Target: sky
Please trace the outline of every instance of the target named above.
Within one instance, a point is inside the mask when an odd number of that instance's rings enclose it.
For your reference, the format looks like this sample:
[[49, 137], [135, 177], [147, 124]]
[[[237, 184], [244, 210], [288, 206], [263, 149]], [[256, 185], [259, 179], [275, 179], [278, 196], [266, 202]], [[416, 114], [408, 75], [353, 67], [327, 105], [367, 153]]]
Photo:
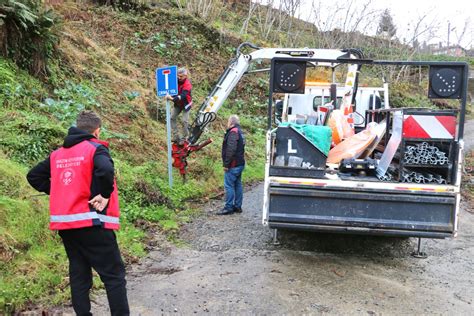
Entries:
[[381, 9], [390, 9], [393, 18], [398, 30], [397, 34], [400, 38], [404, 35], [409, 38], [412, 34], [413, 28], [413, 24], [426, 14], [428, 14], [424, 21], [435, 24], [435, 34], [430, 35], [431, 42], [436, 43], [441, 42], [446, 45], [448, 38], [448, 24], [450, 27], [450, 44], [456, 44], [463, 31], [466, 20], [468, 21], [468, 26], [461, 40], [461, 45], [469, 48], [474, 45], [474, 1], [458, 0], [447, 0], [443, 1], [437, 0], [378, 0], [373, 4]]
[[[357, 0], [299, 0], [302, 2], [300, 14], [300, 18], [311, 21], [316, 16], [308, 17], [309, 13], [314, 11], [310, 9], [315, 5], [321, 7], [320, 12], [319, 20], [325, 21], [326, 25], [333, 27], [345, 18], [342, 11], [339, 15], [334, 14], [336, 6], [344, 7], [348, 3], [352, 2], [354, 6], [354, 10], [361, 9], [364, 3], [370, 2], [370, 6], [364, 11], [373, 10], [377, 10], [381, 12], [385, 9], [389, 9], [397, 29], [396, 35], [401, 42], [408, 42], [413, 38], [416, 22], [422, 21], [418, 29], [422, 33], [418, 37], [419, 44], [425, 42], [436, 44], [442, 42], [443, 46], [446, 46], [448, 41], [448, 24], [450, 31], [449, 41], [451, 46], [460, 42], [461, 46], [468, 48], [474, 47], [474, 1], [470, 0]], [[371, 27], [362, 26], [364, 31], [367, 35], [375, 35], [375, 33], [380, 15], [375, 15], [371, 18], [367, 19], [371, 23]], [[469, 25], [461, 38], [466, 21]], [[273, 0], [274, 4], [286, 0]], [[264, 0], [256, 0], [259, 2], [264, 2]]]

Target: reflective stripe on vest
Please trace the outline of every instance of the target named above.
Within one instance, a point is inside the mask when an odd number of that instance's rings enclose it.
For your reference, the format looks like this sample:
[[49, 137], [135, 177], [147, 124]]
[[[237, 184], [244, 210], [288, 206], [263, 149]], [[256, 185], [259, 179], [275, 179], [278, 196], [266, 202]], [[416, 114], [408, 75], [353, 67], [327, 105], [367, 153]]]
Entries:
[[191, 108], [193, 104], [193, 102], [191, 102], [187, 104], [184, 106], [185, 113], [186, 112], [191, 109]]
[[193, 104], [192, 95], [191, 97], [192, 89], [192, 85], [188, 78], [187, 78], [181, 83], [178, 82], [178, 93], [180, 96], [184, 89], [190, 92], [186, 95], [186, 99], [182, 100], [180, 99], [177, 103], [177, 105], [184, 109], [185, 111], [186, 112], [190, 110]]
[[51, 215], [50, 217], [50, 221], [52, 222], [59, 223], [63, 223], [92, 219], [100, 219], [101, 222], [106, 223], [119, 224], [119, 218], [116, 217], [99, 214], [95, 212], [87, 212], [89, 213], [84, 213], [65, 215]]

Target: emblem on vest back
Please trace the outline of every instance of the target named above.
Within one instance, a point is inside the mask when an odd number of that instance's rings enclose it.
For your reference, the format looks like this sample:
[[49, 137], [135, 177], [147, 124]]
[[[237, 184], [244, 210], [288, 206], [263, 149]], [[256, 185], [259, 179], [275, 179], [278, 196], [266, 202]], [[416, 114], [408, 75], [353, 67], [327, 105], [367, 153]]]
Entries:
[[73, 170], [71, 169], [67, 169], [62, 172], [60, 177], [63, 184], [67, 186], [67, 185], [71, 184], [74, 178], [75, 174]]

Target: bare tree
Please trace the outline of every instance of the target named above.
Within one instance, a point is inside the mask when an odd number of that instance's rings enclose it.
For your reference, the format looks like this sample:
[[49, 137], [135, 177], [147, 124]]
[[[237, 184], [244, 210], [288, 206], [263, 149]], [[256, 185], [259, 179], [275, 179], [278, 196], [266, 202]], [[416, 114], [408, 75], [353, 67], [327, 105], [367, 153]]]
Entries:
[[268, 40], [270, 36], [272, 30], [273, 30], [276, 19], [275, 9], [274, 8], [275, 0], [268, 0], [265, 5], [264, 5], [257, 1], [258, 4], [256, 12], [256, 18], [258, 27], [261, 35], [263, 39]]
[[334, 1], [329, 5], [323, 5], [323, 1], [313, 1], [311, 20], [317, 26], [320, 32], [320, 46], [327, 47], [332, 47], [351, 46], [359, 43], [362, 34], [367, 34], [371, 29], [375, 28], [376, 18], [381, 12], [373, 7], [372, 0], [366, 0], [361, 4], [360, 0], [356, 5], [356, 0], [342, 1], [340, 0]]
[[[416, 55], [420, 53], [419, 46], [420, 41], [425, 40], [429, 41], [439, 28], [440, 24], [439, 19], [435, 16], [431, 16], [430, 12], [428, 12], [418, 16], [418, 18], [409, 24], [413, 27], [409, 29], [408, 37], [408, 41], [402, 54], [403, 58], [407, 60], [413, 60]], [[395, 82], [399, 82], [401, 80], [407, 81], [411, 74], [412, 68], [408, 66], [402, 66], [396, 76]]]
[[224, 5], [222, 0], [175, 0], [177, 5], [181, 9], [185, 9], [192, 14], [198, 16], [206, 21], [210, 21], [215, 19], [221, 15]]
[[[282, 31], [284, 26], [289, 19], [292, 19], [285, 12], [283, 8], [284, 8], [284, 4], [285, 0], [281, 1], [279, 1], [278, 13], [276, 23], [277, 21], [277, 24], [275, 30], [277, 34], [280, 34]], [[282, 45], [283, 44], [280, 39], [279, 44], [280, 45]]]
[[283, 6], [283, 11], [288, 14], [289, 18], [288, 19], [287, 36], [290, 36], [292, 31], [293, 26], [293, 22], [296, 16], [296, 14], [299, 10], [301, 6], [301, 0], [281, 0], [281, 2]]
[[436, 16], [432, 17], [431, 18], [430, 13], [425, 13], [420, 15], [416, 20], [409, 24], [413, 27], [409, 30], [408, 37], [409, 35], [407, 44], [411, 45], [416, 48], [418, 42], [426, 35], [433, 34], [433, 30], [438, 29], [440, 25], [440, 23]]
[[247, 32], [248, 26], [251, 19], [257, 6], [257, 3], [252, 1], [253, 0], [249, 0], [249, 4], [247, 17], [244, 21], [241, 28], [240, 33], [241, 34], [246, 34]]
[[[286, 45], [295, 43], [300, 35], [301, 30], [296, 30], [293, 25], [295, 20], [300, 18], [300, 11], [302, 0], [262, 0], [252, 1], [250, 0], [246, 19], [244, 21], [241, 28], [240, 33], [244, 34], [247, 32], [250, 21], [254, 18], [261, 35], [265, 40], [278, 40], [280, 45]], [[280, 34], [285, 36], [279, 36]]]
[[465, 19], [463, 28], [461, 32], [460, 33], [456, 32], [455, 34], [457, 38], [457, 45], [461, 46], [461, 43], [468, 28], [470, 24], [470, 19], [469, 17]]

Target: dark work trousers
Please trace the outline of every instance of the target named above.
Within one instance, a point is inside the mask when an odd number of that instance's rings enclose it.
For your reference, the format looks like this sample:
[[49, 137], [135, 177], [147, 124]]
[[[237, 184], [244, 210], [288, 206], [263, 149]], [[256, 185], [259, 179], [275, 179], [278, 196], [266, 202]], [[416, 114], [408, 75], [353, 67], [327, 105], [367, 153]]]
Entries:
[[88, 315], [92, 315], [90, 311], [91, 307], [89, 293], [92, 286], [92, 267], [98, 273], [106, 289], [109, 304], [112, 315], [129, 315], [129, 309], [126, 290], [125, 269], [120, 253], [114, 231], [95, 226], [84, 228], [58, 231], [61, 237], [69, 260], [69, 273], [73, 308], [78, 316]]

